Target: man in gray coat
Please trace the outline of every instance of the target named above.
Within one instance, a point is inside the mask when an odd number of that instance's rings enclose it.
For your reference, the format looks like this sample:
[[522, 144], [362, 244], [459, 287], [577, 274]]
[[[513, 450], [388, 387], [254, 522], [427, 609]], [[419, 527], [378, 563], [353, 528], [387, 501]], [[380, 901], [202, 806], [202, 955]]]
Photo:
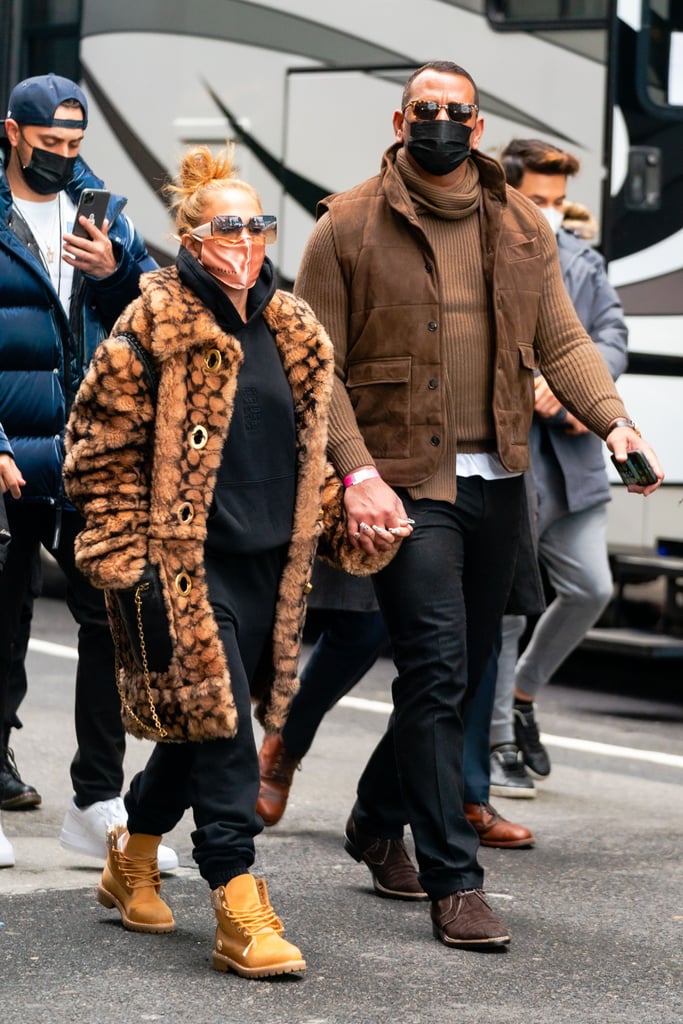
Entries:
[[[535, 413], [530, 436], [531, 467], [537, 496], [538, 553], [556, 596], [538, 620], [527, 647], [518, 661], [518, 642], [527, 622], [523, 616], [505, 616], [503, 624], [503, 642], [499, 659], [496, 698], [491, 727], [491, 793], [504, 796], [533, 797], [536, 791], [529, 770], [540, 779], [550, 774], [550, 759], [540, 740], [533, 699], [598, 618], [612, 596], [612, 583], [607, 550], [607, 504], [610, 498], [601, 440], [585, 428], [557, 399], [541, 374], [535, 378]], [[513, 139], [501, 156], [508, 183], [534, 202], [556, 233], [563, 280], [581, 322], [598, 347], [615, 381], [627, 365], [627, 329], [619, 299], [609, 282], [602, 257], [584, 239], [593, 235], [595, 226], [588, 214], [578, 232], [565, 229], [567, 179], [580, 170], [576, 157], [540, 140]]]

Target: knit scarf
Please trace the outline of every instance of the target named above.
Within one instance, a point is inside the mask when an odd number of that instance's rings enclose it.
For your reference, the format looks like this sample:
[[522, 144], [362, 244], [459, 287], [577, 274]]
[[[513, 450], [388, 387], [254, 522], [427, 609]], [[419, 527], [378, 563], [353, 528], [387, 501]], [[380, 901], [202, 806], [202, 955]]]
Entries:
[[464, 218], [475, 212], [480, 205], [481, 193], [478, 168], [472, 160], [465, 162], [465, 176], [462, 182], [455, 188], [448, 189], [426, 183], [421, 175], [413, 168], [408, 159], [404, 147], [398, 150], [396, 157], [396, 166], [414, 204], [417, 213], [426, 212], [444, 219], [454, 220]]

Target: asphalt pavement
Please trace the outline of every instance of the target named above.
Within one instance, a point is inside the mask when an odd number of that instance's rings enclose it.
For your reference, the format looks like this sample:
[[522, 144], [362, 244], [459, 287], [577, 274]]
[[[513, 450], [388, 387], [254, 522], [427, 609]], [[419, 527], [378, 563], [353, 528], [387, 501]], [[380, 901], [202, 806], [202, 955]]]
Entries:
[[[512, 932], [509, 952], [488, 954], [446, 949], [432, 937], [427, 906], [377, 899], [367, 870], [344, 853], [341, 833], [353, 800], [356, 779], [386, 722], [392, 664], [382, 659], [346, 703], [330, 711], [295, 781], [289, 807], [281, 824], [258, 837], [255, 873], [266, 876], [273, 905], [308, 962], [306, 975], [259, 981], [215, 973], [210, 966], [214, 921], [207, 889], [192, 863], [189, 814], [166, 840], [180, 853], [181, 869], [164, 878], [163, 891], [175, 914], [179, 930], [168, 936], [124, 932], [117, 914], [100, 907], [93, 897], [101, 865], [61, 849], [57, 839], [71, 791], [67, 769], [74, 747], [72, 708], [75, 630], [62, 601], [38, 600], [29, 663], [29, 693], [23, 706], [24, 729], [12, 737], [21, 774], [42, 792], [43, 806], [31, 812], [3, 812], [4, 829], [16, 849], [17, 867], [0, 871], [0, 1023], [5, 1024], [136, 1024], [153, 1020], [171, 1024], [394, 1024], [656, 1024], [683, 1022], [683, 683], [674, 668], [651, 665], [621, 680], [605, 660], [580, 661], [569, 684], [554, 683], [542, 694], [541, 722], [554, 765], [536, 800], [495, 800], [500, 812], [533, 828], [538, 842], [533, 850], [481, 850], [490, 901]], [[151, 745], [130, 739], [125, 763], [128, 778], [144, 763]]]

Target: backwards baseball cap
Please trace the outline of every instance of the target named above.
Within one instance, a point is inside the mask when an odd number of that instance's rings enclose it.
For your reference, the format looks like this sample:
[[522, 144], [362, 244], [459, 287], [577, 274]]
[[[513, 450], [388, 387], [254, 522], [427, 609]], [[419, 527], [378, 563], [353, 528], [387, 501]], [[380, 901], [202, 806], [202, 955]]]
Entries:
[[[66, 128], [86, 128], [88, 109], [86, 98], [79, 86], [69, 79], [51, 73], [22, 80], [16, 85], [10, 95], [7, 118], [11, 118], [19, 124]], [[55, 118], [55, 111], [67, 100], [77, 100], [83, 111], [83, 118], [75, 119]]]

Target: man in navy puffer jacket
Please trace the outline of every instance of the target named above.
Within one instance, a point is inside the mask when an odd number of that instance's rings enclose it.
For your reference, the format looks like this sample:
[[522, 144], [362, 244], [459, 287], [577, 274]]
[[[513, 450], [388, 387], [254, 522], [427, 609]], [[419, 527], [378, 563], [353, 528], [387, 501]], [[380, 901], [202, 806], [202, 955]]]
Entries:
[[[15, 811], [37, 806], [42, 798], [19, 775], [9, 744], [10, 730], [21, 725], [16, 713], [26, 690], [12, 670], [12, 647], [22, 640], [21, 611], [31, 599], [31, 575], [41, 544], [52, 553], [67, 577], [67, 603], [79, 626], [76, 689], [76, 730], [78, 750], [70, 768], [75, 797], [66, 815], [60, 841], [66, 846], [104, 859], [106, 825], [126, 818], [120, 797], [125, 743], [114, 676], [114, 653], [101, 592], [94, 590], [74, 567], [74, 538], [83, 527], [79, 514], [65, 499], [62, 483], [63, 433], [73, 399], [96, 346], [106, 337], [119, 314], [139, 293], [139, 274], [157, 267], [124, 211], [125, 197], [112, 195], [101, 231], [82, 216], [83, 238], [72, 233], [80, 193], [104, 186], [78, 154], [87, 124], [87, 100], [77, 84], [50, 73], [21, 81], [12, 91], [0, 146], [0, 416], [7, 439], [3, 461], [12, 456], [23, 480], [19, 499], [3, 484], [11, 537], [7, 562], [0, 580], [0, 711], [3, 715], [0, 755], [0, 808]], [[167, 851], [162, 867], [178, 865], [173, 851]]]

